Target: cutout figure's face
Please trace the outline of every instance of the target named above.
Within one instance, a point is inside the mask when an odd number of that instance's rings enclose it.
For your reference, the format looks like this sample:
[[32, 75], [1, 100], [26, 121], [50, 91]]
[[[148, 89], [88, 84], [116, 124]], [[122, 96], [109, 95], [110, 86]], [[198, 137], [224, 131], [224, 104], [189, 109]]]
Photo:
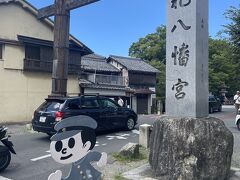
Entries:
[[82, 141], [81, 133], [79, 133], [74, 136], [60, 141], [52, 141], [50, 145], [50, 151], [53, 159], [57, 162], [63, 164], [69, 164], [77, 161], [84, 157], [88, 152], [91, 145], [90, 141], [87, 141], [84, 145]]

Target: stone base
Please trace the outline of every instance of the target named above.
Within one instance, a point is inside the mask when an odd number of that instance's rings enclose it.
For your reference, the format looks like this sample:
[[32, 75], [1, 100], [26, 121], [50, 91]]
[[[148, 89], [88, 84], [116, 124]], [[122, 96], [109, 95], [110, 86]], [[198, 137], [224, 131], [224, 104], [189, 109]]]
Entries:
[[175, 118], [164, 116], [157, 120], [154, 124], [150, 139], [150, 149], [149, 162], [155, 176], [164, 179], [192, 180], [209, 179], [213, 179], [224, 180], [228, 178], [230, 174], [231, 159], [233, 151], [233, 135], [225, 126], [224, 121], [212, 117], [195, 119], [197, 118]]

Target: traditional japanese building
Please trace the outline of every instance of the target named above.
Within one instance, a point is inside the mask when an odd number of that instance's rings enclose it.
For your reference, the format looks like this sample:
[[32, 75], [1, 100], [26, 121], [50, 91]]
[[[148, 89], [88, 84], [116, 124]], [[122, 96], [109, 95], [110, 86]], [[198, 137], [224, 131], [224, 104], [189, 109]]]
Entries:
[[94, 54], [90, 54], [90, 55], [83, 56], [81, 61], [82, 67], [81, 75], [80, 77], [80, 81], [81, 93], [90, 94], [97, 94], [112, 98], [116, 100], [118, 97], [122, 97], [124, 99], [126, 107], [128, 104], [130, 107], [130, 98], [132, 94], [133, 96], [134, 90], [128, 87], [127, 80], [128, 77], [123, 77], [121, 72], [119, 69], [108, 63], [106, 58], [102, 56]]
[[127, 80], [126, 84], [127, 86], [135, 91], [134, 96], [131, 97], [131, 107], [139, 114], [151, 114], [152, 98], [154, 98], [156, 94], [155, 90], [156, 88], [156, 77], [159, 72], [158, 70], [150, 65], [145, 61], [141, 59], [135, 58], [117, 56], [111, 55], [108, 59], [107, 61], [116, 68], [121, 71], [122, 76]]
[[[48, 18], [41, 20], [37, 20], [37, 9], [35, 8], [25, 0], [0, 0], [0, 20], [1, 24], [0, 33], [0, 95], [0, 103], [1, 110], [0, 117], [0, 123], [9, 122], [17, 122], [30, 121], [34, 111], [44, 100], [51, 92], [52, 79], [53, 45], [53, 29], [54, 25], [52, 21]], [[80, 71], [80, 64], [81, 56], [88, 54], [93, 53], [88, 47], [72, 36], [70, 36], [69, 74], [68, 79], [68, 94], [79, 94], [80, 90], [78, 78]]]

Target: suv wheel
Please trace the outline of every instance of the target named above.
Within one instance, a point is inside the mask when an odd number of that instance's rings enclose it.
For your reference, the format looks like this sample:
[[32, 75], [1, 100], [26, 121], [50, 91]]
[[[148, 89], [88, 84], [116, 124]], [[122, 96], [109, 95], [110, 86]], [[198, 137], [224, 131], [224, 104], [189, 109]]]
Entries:
[[213, 111], [213, 107], [210, 107], [209, 112], [210, 114], [213, 113], [214, 109]]
[[237, 125], [238, 130], [240, 131], [240, 120], [238, 120]]
[[218, 109], [219, 112], [223, 111], [222, 110], [222, 105], [220, 105]]
[[133, 129], [135, 125], [134, 119], [130, 117], [130, 119], [129, 117], [126, 123], [126, 129], [129, 130], [129, 131]]

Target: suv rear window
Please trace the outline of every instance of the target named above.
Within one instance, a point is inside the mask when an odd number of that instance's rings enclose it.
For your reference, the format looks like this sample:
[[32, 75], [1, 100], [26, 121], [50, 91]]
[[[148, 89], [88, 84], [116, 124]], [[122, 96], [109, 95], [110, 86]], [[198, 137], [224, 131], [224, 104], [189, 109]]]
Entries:
[[45, 101], [38, 109], [38, 111], [59, 111], [61, 104], [65, 101]]

